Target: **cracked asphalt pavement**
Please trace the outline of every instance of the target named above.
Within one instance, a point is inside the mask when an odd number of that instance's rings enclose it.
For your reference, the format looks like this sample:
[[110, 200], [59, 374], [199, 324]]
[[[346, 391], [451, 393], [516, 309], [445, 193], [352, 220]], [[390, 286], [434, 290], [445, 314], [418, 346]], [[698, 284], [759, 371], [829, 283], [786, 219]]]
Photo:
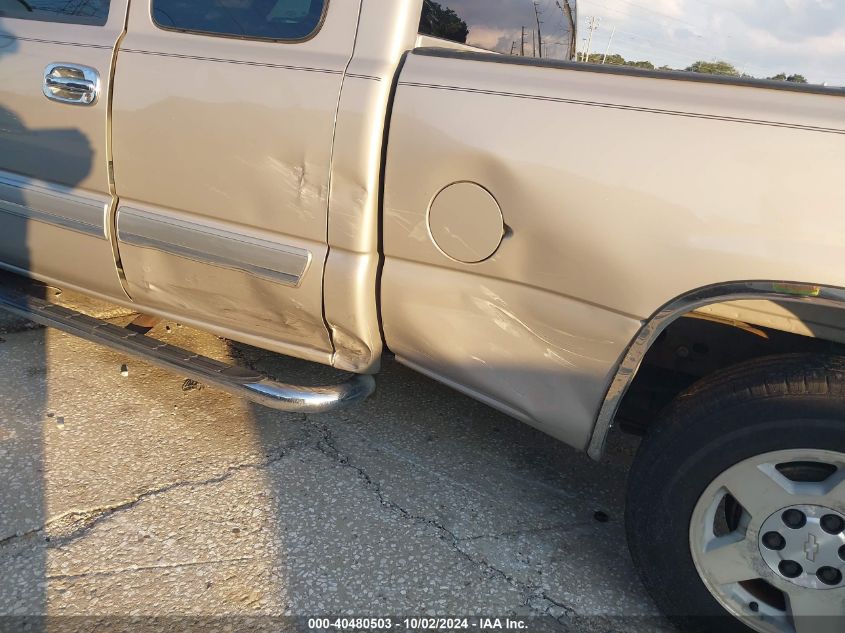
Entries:
[[[134, 616], [487, 615], [531, 617], [532, 628], [569, 631], [671, 631], [644, 592], [626, 550], [623, 523], [625, 478], [637, 441], [616, 436], [602, 465], [522, 424], [391, 361], [385, 362], [374, 397], [353, 408], [329, 414], [297, 415], [268, 410], [71, 336], [5, 317], [0, 328], [0, 616]], [[231, 358], [287, 381], [314, 384], [337, 378], [332, 370], [242, 346], [164, 321], [150, 334], [221, 359]], [[125, 325], [133, 316], [66, 294], [58, 300]]]

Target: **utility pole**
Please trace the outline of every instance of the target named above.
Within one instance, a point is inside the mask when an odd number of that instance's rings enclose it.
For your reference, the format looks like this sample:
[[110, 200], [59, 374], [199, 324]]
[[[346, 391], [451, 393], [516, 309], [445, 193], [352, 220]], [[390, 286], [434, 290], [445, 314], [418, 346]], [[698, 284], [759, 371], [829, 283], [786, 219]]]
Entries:
[[616, 29], [616, 26], [614, 26], [611, 33], [602, 61], [602, 64], [605, 64], [615, 33]]
[[590, 52], [592, 39], [594, 31], [597, 30], [600, 22], [600, 18], [593, 16], [589, 18], [589, 22], [588, 27], [589, 32], [587, 41], [585, 54], [584, 61], [589, 62], [590, 60]]
[[539, 15], [538, 4], [537, 0], [534, 0], [534, 6], [535, 18], [537, 26], [538, 46], [539, 57], [542, 58], [543, 56], [542, 42], [542, 38], [540, 26], [542, 23], [539, 19]]
[[525, 55], [525, 26], [522, 26], [521, 42], [520, 47], [520, 55], [524, 57]]
[[537, 56], [536, 41], [536, 33], [537, 32], [532, 29], [532, 56], [535, 57]]
[[513, 42], [512, 40], [512, 45], [510, 53], [511, 56], [513, 56], [515, 51], [516, 45], [515, 39]]
[[563, 5], [561, 5], [560, 1], [556, 0], [557, 7], [561, 9], [568, 23], [569, 32], [568, 55], [568, 60], [573, 60], [577, 59], [577, 52], [576, 48], [577, 44], [576, 37], [576, 23], [574, 13], [570, 4], [569, 0], [563, 0]]

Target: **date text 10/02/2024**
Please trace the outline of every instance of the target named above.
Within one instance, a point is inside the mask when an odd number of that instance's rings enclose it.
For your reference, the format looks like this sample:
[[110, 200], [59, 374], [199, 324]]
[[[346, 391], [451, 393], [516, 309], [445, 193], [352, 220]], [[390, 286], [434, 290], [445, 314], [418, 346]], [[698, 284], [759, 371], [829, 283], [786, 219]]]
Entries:
[[391, 629], [414, 630], [465, 630], [474, 629], [482, 631], [507, 630], [527, 630], [528, 626], [526, 620], [517, 618], [479, 617], [472, 618], [422, 617], [394, 618], [390, 617], [378, 618], [308, 618], [308, 630], [387, 630]]

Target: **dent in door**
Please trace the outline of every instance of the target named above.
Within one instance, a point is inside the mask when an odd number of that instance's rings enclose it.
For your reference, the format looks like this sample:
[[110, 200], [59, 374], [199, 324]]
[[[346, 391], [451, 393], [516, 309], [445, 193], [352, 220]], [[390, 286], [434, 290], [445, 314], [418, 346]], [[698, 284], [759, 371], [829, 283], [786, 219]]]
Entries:
[[293, 287], [299, 286], [311, 260], [311, 254], [308, 250], [197, 223], [173, 218], [158, 217], [137, 209], [122, 207], [119, 214], [118, 237], [120, 241], [140, 247], [157, 250], [201, 263], [239, 271], [277, 283]]
[[261, 347], [323, 363], [329, 362], [331, 349], [320, 314], [319, 293], [321, 278], [313, 273], [311, 261], [325, 257], [325, 246], [253, 229], [164, 211], [153, 212], [124, 205], [118, 209], [118, 231], [122, 260], [131, 295], [144, 297], [145, 305], [172, 313], [191, 315], [212, 323], [206, 328], [215, 331], [226, 330], [226, 336], [238, 339], [238, 333], [262, 340]]
[[[359, 2], [331, 2], [321, 30], [307, 42], [287, 43], [180, 33], [158, 29], [149, 18], [149, 2], [135, 2], [130, 9], [129, 27], [118, 57], [113, 111], [115, 175], [121, 204], [162, 219], [184, 222], [176, 232], [162, 230], [155, 243], [122, 220], [121, 257], [132, 296], [139, 303], [202, 320], [210, 330], [244, 342], [261, 336], [263, 348], [331, 364], [333, 347], [323, 316], [323, 269], [326, 256], [328, 190], [334, 125], [343, 73], [352, 53]], [[186, 247], [185, 238], [192, 232], [198, 232]]]

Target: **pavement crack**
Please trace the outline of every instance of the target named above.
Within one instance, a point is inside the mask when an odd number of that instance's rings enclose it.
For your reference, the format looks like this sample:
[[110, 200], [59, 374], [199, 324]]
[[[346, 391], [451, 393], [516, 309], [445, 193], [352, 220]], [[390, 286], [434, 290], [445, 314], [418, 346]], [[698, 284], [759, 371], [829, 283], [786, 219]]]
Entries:
[[[499, 578], [523, 594], [522, 605], [534, 611], [538, 616], [545, 616], [560, 622], [562, 618], [567, 618], [576, 614], [575, 610], [550, 598], [540, 586], [524, 582], [496, 566], [484, 558], [475, 557], [461, 547], [462, 543], [473, 539], [462, 539], [437, 519], [416, 514], [410, 511], [388, 498], [379, 484], [367, 472], [365, 468], [353, 464], [348, 456], [339, 449], [329, 427], [315, 422], [306, 416], [308, 423], [317, 430], [320, 436], [315, 447], [323, 454], [339, 464], [356, 472], [365, 486], [374, 492], [382, 506], [409, 520], [431, 526], [457, 555], [474, 565], [481, 567], [491, 575]], [[557, 525], [544, 528], [551, 530], [562, 526]]]
[[179, 563], [171, 563], [152, 565], [136, 565], [111, 569], [92, 570], [83, 572], [73, 573], [67, 573], [47, 574], [46, 578], [50, 580], [60, 580], [81, 578], [86, 577], [111, 576], [116, 574], [165, 569], [175, 569], [200, 566], [212, 564], [251, 561], [255, 558], [251, 556], [242, 556], [244, 557], [223, 558], [219, 558], [208, 560], [183, 562]]
[[556, 530], [567, 530], [571, 531], [589, 527], [593, 524], [588, 521], [571, 521], [566, 523], [554, 523], [551, 525], [543, 525], [538, 527], [528, 528], [520, 528], [513, 530], [508, 530], [494, 534], [478, 534], [475, 536], [467, 536], [458, 540], [462, 543], [470, 543], [474, 541], [481, 541], [485, 539], [493, 539], [508, 538], [514, 536], [521, 536], [525, 534], [541, 534], [544, 532], [553, 532]]
[[202, 479], [177, 481], [143, 490], [129, 498], [106, 505], [83, 509], [70, 510], [47, 519], [42, 526], [17, 534], [12, 535], [0, 540], [0, 547], [11, 545], [39, 534], [45, 534], [49, 543], [48, 547], [53, 548], [64, 546], [85, 537], [93, 528], [114, 515], [131, 510], [140, 503], [183, 488], [198, 488], [217, 484], [227, 481], [239, 473], [248, 470], [259, 470], [269, 467], [285, 458], [296, 449], [300, 442], [295, 442], [293, 445], [266, 455], [264, 459], [229, 465], [224, 471], [216, 475]]
[[562, 529], [576, 529], [590, 525], [585, 522], [569, 522], [567, 523], [559, 523], [550, 525], [531, 528], [524, 528], [505, 531], [493, 534], [483, 534], [457, 539], [462, 543], [470, 542], [487, 539], [498, 539], [531, 534], [535, 534]]
[[43, 527], [37, 527], [21, 533], [16, 533], [6, 537], [0, 539], [0, 547], [4, 546], [18, 540], [24, 540], [29, 538], [37, 534], [43, 530]]

